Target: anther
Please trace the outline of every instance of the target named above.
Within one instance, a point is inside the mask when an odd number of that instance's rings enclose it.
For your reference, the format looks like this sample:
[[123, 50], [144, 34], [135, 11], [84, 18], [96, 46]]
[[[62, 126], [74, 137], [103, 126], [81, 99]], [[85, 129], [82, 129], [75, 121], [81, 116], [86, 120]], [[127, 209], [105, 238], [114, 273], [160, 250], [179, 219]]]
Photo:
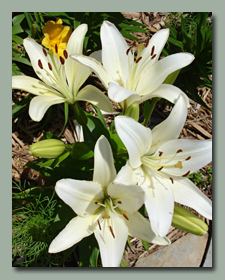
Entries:
[[107, 196], [110, 200], [111, 196], [110, 195]]
[[58, 53], [58, 47], [56, 43], [55, 45], [55, 51], [57, 55]]
[[137, 64], [142, 58], [143, 57], [139, 57], [136, 61]]
[[66, 60], [68, 58], [68, 54], [66, 50], [65, 51], [64, 49], [63, 54]]
[[111, 233], [113, 237], [114, 239], [115, 237], [115, 235], [114, 234], [111, 226], [109, 226]]
[[125, 213], [123, 213], [123, 215], [128, 221], [129, 219]]
[[189, 175], [190, 171], [189, 171], [183, 175], [181, 176], [183, 177], [187, 177]]
[[41, 60], [39, 58], [38, 62], [38, 66], [41, 68], [39, 69], [43, 69], [43, 66]]
[[156, 57], [156, 54], [155, 54], [150, 58], [153, 59]]
[[95, 201], [96, 206], [98, 203], [98, 201]]
[[122, 202], [121, 201], [117, 201], [118, 204], [122, 204]]
[[60, 55], [59, 59], [60, 57], [60, 61], [63, 66], [65, 62], [65, 61]]
[[100, 231], [101, 229], [101, 228], [99, 220], [97, 220]]
[[162, 166], [158, 169], [157, 170], [157, 171], [161, 171], [163, 168], [163, 166]]
[[154, 44], [151, 51], [151, 56], [153, 56], [155, 48]]
[[172, 177], [169, 178], [171, 181], [173, 185], [174, 182]]
[[52, 67], [50, 63], [48, 61], [48, 66], [50, 70], [51, 71], [52, 71]]
[[44, 48], [42, 49], [45, 56], [47, 57], [47, 52]]
[[179, 153], [184, 151], [182, 149], [178, 149], [176, 153]]
[[191, 159], [191, 156], [188, 156], [185, 160], [187, 161]]
[[150, 39], [149, 37], [146, 41], [145, 48], [146, 46], [146, 49], [149, 44]]
[[162, 156], [163, 152], [159, 151], [158, 154], [159, 152], [159, 157]]
[[129, 52], [132, 48], [132, 45], [131, 47], [127, 49], [126, 54], [127, 56]]

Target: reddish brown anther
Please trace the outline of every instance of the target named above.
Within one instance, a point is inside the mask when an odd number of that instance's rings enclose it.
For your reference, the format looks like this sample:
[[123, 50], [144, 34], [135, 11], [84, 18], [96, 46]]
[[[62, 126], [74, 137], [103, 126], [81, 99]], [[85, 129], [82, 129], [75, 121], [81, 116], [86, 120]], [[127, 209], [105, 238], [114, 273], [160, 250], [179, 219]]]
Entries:
[[38, 62], [38, 66], [41, 68], [39, 69], [43, 69], [43, 66], [41, 60], [39, 58]]
[[159, 151], [159, 157], [162, 156], [163, 152]]
[[163, 168], [163, 166], [162, 166], [158, 169], [157, 170], [157, 171], [161, 171]]
[[150, 39], [149, 37], [146, 41], [145, 47], [147, 48], [149, 44]]
[[129, 219], [125, 213], [123, 213], [123, 215], [128, 221]]
[[156, 54], [155, 54], [150, 58], [153, 59], [156, 57]]
[[42, 49], [45, 56], [47, 57], [47, 53], [46, 49], [42, 48], [44, 49]]
[[184, 151], [182, 149], [178, 149], [176, 153], [179, 153]]
[[137, 64], [142, 58], [143, 57], [139, 57], [136, 61]]
[[66, 50], [65, 51], [64, 49], [63, 54], [66, 60], [68, 58], [68, 54]]
[[50, 63], [48, 61], [48, 66], [50, 70], [51, 71], [52, 71], [52, 67]]
[[174, 182], [172, 177], [169, 178], [171, 181], [173, 185]]
[[98, 203], [98, 201], [95, 201], [96, 206]]
[[151, 51], [151, 56], [153, 56], [155, 48], [154, 44]]
[[113, 237], [114, 239], [115, 237], [115, 235], [114, 234], [111, 226], [109, 226], [111, 233]]
[[122, 204], [122, 202], [121, 201], [117, 201], [118, 204]]
[[65, 61], [60, 55], [59, 59], [60, 57], [60, 61], [63, 66], [65, 62]]
[[58, 53], [58, 47], [56, 43], [55, 45], [55, 51], [57, 55]]
[[185, 160], [187, 161], [191, 159], [191, 156], [188, 156]]
[[181, 176], [183, 177], [187, 177], [189, 175], [190, 171], [189, 171], [183, 175]]
[[97, 220], [100, 231], [101, 229], [101, 228], [99, 220]]

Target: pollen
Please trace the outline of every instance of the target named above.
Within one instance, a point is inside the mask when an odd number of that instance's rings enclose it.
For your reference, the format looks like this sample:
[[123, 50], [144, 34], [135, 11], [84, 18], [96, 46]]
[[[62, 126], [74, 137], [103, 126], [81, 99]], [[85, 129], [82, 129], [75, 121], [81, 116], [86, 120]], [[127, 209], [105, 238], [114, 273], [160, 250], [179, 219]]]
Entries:
[[47, 52], [44, 48], [42, 49], [45, 56], [47, 57]]
[[123, 213], [123, 215], [128, 221], [129, 219], [125, 213]]
[[122, 202], [121, 201], [117, 201], [118, 204], [122, 204]]
[[[154, 44], [151, 51], [151, 56], [153, 56], [155, 48]], [[155, 56], [156, 56], [156, 55], [155, 54]]]
[[174, 182], [172, 177], [169, 178], [171, 181], [173, 185]]
[[187, 177], [189, 175], [190, 171], [190, 169], [188, 172], [181, 176], [183, 177]]
[[65, 62], [65, 61], [60, 55], [59, 59], [60, 57], [60, 61], [63, 66]]
[[146, 49], [149, 44], [150, 39], [149, 37], [146, 41], [145, 48], [146, 46]]
[[176, 153], [179, 153], [184, 151], [182, 149], [178, 149]]
[[65, 51], [64, 49], [63, 54], [66, 60], [68, 58], [68, 54], [66, 50]]
[[43, 66], [41, 60], [39, 58], [38, 62], [38, 66], [41, 68], [39, 69], [43, 69]]
[[163, 168], [163, 166], [162, 166], [158, 169], [157, 170], [157, 171], [161, 171]]
[[191, 159], [191, 156], [188, 156], [185, 160], [187, 161]]
[[142, 58], [143, 57], [139, 57], [136, 61], [137, 64]]
[[156, 57], [156, 54], [155, 54], [150, 58], [153, 59]]
[[175, 168], [179, 168], [182, 169], [183, 168], [182, 163], [183, 162], [179, 161], [174, 165]]
[[56, 43], [55, 45], [55, 51], [57, 55], [58, 53], [58, 47]]
[[158, 154], [159, 152], [159, 157], [162, 156], [163, 152], [159, 151]]
[[52, 66], [48, 61], [48, 66], [50, 70], [51, 72], [52, 70]]

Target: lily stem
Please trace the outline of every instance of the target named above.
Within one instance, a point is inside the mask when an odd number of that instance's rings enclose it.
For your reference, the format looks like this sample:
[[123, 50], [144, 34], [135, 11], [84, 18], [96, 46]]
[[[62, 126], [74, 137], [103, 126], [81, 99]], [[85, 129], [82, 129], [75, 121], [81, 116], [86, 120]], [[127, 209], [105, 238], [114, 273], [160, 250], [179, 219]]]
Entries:
[[151, 103], [150, 106], [148, 113], [145, 119], [144, 120], [143, 125], [147, 127], [148, 125], [148, 123], [149, 121], [155, 106], [157, 102], [160, 98], [156, 97], [154, 98], [153, 98]]

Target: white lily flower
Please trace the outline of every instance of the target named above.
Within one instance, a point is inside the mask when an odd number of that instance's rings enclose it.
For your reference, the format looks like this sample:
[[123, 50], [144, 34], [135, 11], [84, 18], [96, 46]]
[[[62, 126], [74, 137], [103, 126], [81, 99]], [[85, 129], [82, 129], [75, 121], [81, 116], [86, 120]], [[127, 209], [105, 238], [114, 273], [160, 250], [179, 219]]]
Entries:
[[188, 174], [196, 171], [212, 161], [212, 140], [199, 140], [177, 139], [183, 127], [187, 114], [186, 99], [181, 95], [167, 119], [152, 129], [152, 131], [132, 119], [125, 116], [120, 116], [116, 117], [115, 122], [116, 131], [126, 147], [129, 155], [129, 159], [127, 163], [117, 175], [117, 182], [135, 183], [141, 186], [146, 193], [145, 204], [153, 231], [160, 236], [165, 236], [170, 228], [173, 215], [174, 203], [175, 202], [191, 207], [207, 218], [212, 220], [212, 202], [200, 191], [198, 187], [187, 178]]
[[102, 45], [102, 57], [101, 61], [98, 61], [92, 57], [89, 57], [75, 54], [70, 57], [90, 67], [98, 76], [104, 85], [108, 90], [108, 95], [111, 100], [120, 103], [121, 107], [125, 109], [134, 102], [142, 103], [144, 101], [154, 97], [164, 98], [174, 103], [181, 91], [175, 86], [163, 83], [169, 74], [188, 65], [193, 61], [194, 57], [191, 53], [179, 53], [168, 56], [160, 60], [158, 60], [162, 50], [169, 36], [169, 29], [162, 29], [152, 36], [151, 40], [146, 42], [145, 48], [143, 45], [138, 46], [137, 56], [135, 60], [134, 56], [134, 52], [132, 52], [132, 47], [128, 47], [127, 43], [121, 34], [113, 24], [107, 21], [104, 21], [101, 27], [100, 33]]
[[[24, 46], [27, 52], [34, 70], [40, 80], [38, 79], [26, 76], [12, 76], [12, 88], [17, 89], [24, 90], [38, 96], [32, 98], [29, 109], [29, 113], [31, 118], [36, 121], [40, 121], [49, 107], [53, 105], [66, 102], [72, 104], [81, 100], [90, 102], [97, 106], [101, 109], [107, 111], [113, 111], [112, 108], [111, 103], [105, 95], [97, 88], [91, 85], [86, 86], [80, 90], [81, 87], [91, 73], [91, 70], [87, 67], [78, 62], [71, 59], [68, 55], [75, 53], [82, 54], [84, 37], [87, 31], [87, 24], [82, 24], [75, 29], [71, 35], [65, 50], [64, 51], [64, 57], [59, 56], [59, 58], [53, 54], [52, 50], [48, 51], [31, 38], [24, 39]], [[56, 47], [56, 54], [57, 52], [57, 45]]]
[[142, 205], [144, 201], [144, 194], [142, 190], [136, 186], [126, 186], [122, 184], [114, 184], [113, 181], [116, 176], [116, 172], [113, 161], [113, 157], [110, 145], [105, 137], [101, 136], [96, 143], [94, 154], [94, 170], [93, 181], [84, 181], [69, 179], [63, 179], [57, 182], [56, 187], [56, 191], [59, 197], [67, 204], [79, 215], [72, 219], [69, 223], [50, 244], [49, 253], [56, 253], [67, 249], [86, 237], [94, 233], [99, 245], [103, 267], [115, 267], [119, 266], [121, 261], [128, 234], [147, 241], [153, 243], [164, 245], [171, 244], [167, 238], [162, 238], [155, 235], [151, 229], [149, 222], [137, 211]]

